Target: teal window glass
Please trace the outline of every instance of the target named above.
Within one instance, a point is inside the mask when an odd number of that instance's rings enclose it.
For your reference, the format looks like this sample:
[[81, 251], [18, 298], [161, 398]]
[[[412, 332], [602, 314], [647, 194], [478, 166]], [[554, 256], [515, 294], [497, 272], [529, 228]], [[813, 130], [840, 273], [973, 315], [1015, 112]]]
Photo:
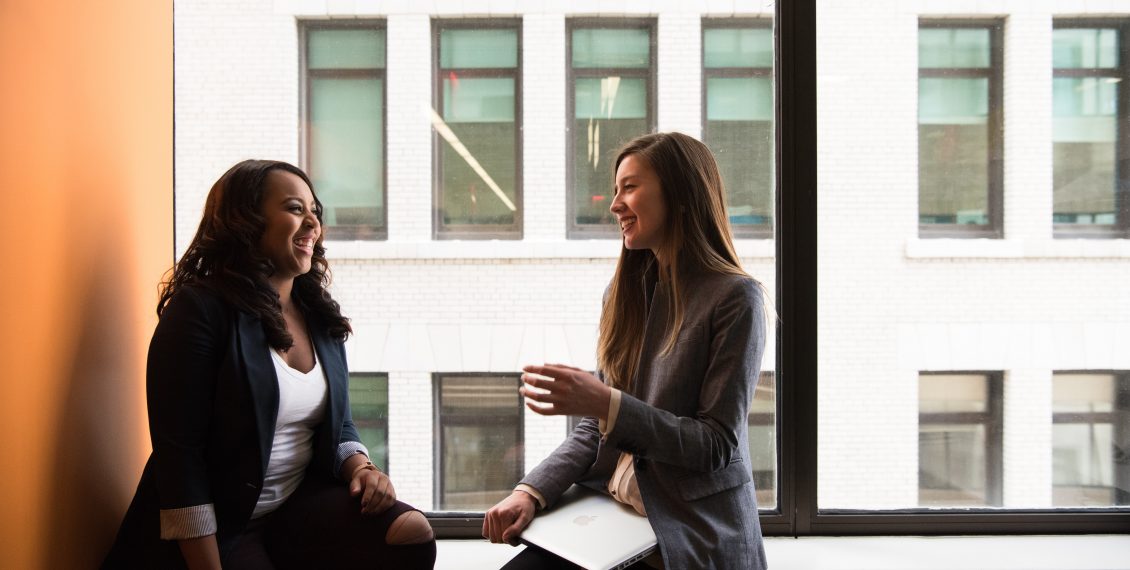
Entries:
[[385, 67], [385, 29], [311, 29], [308, 33], [307, 69], [372, 69]]
[[574, 68], [624, 68], [647, 69], [650, 65], [650, 31], [646, 29], [617, 29], [579, 28], [572, 31], [572, 64]]
[[712, 151], [718, 164], [727, 193], [727, 213], [736, 237], [772, 238], [775, 176], [774, 145], [774, 100], [772, 72], [773, 35], [770, 28], [736, 27], [711, 27], [708, 19], [703, 23], [705, 114], [703, 140]]
[[323, 223], [328, 237], [348, 239], [379, 239], [384, 237], [386, 225], [385, 196], [385, 73], [384, 30], [363, 28], [311, 28], [307, 30], [306, 167], [324, 208]]
[[440, 34], [440, 67], [447, 69], [456, 68], [470, 69], [489, 68], [513, 68], [518, 66], [518, 44], [517, 29], [443, 29]]
[[1119, 87], [1123, 78], [1117, 68], [1119, 47], [1117, 30], [1068, 28], [1053, 30], [1053, 221], [1059, 228], [1076, 227], [1113, 226], [1118, 223], [1119, 197], [1118, 148], [1119, 144]]
[[773, 68], [773, 33], [771, 28], [728, 28], [704, 28], [703, 39], [704, 65], [707, 68]]
[[572, 129], [570, 212], [569, 237], [611, 237], [616, 235], [614, 218], [609, 210], [611, 204], [613, 180], [612, 164], [617, 150], [628, 141], [651, 130], [653, 115], [650, 90], [653, 77], [650, 27], [626, 28], [577, 27], [571, 30], [571, 61]]
[[437, 509], [452, 511], [484, 511], [511, 493], [524, 471], [523, 420], [523, 404], [518, 393], [520, 381], [517, 375], [449, 376], [440, 375], [437, 382], [439, 455], [438, 459], [440, 479], [437, 483]]
[[520, 95], [518, 69], [518, 30], [513, 28], [471, 29], [441, 29], [437, 78], [439, 122], [435, 125], [438, 141], [436, 236], [443, 238], [465, 238], [520, 237], [519, 139], [518, 107]]
[[388, 461], [388, 421], [389, 415], [388, 376], [384, 374], [350, 373], [349, 394], [352, 418], [361, 440], [370, 452], [370, 460], [384, 471], [390, 472]]
[[923, 226], [938, 226], [991, 228], [996, 223], [991, 216], [993, 195], [999, 193], [999, 162], [995, 166], [991, 157], [1000, 155], [1000, 137], [993, 130], [993, 83], [999, 81], [999, 69], [991, 69], [991, 35], [988, 29], [921, 28], [919, 38], [918, 125], [919, 173], [919, 223]]

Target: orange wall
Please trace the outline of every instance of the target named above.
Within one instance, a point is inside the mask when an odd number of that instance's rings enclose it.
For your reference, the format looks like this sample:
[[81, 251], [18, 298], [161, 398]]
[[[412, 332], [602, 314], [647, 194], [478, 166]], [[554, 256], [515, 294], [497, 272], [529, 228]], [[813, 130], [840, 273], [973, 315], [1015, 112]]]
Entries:
[[173, 256], [172, 165], [172, 1], [102, 0], [94, 3], [59, 0], [0, 0], [0, 465], [0, 569], [87, 568], [96, 566], [106, 551], [130, 497], [148, 449], [143, 383], [145, 350], [155, 319], [156, 285]]

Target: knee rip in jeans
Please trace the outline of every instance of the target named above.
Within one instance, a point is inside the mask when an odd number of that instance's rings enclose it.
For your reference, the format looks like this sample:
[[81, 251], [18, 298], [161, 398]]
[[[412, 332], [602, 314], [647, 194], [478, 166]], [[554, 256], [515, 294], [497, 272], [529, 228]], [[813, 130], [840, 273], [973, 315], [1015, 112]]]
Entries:
[[394, 545], [420, 544], [430, 541], [434, 538], [433, 531], [424, 515], [418, 511], [408, 511], [397, 517], [390, 526], [385, 538], [387, 544]]

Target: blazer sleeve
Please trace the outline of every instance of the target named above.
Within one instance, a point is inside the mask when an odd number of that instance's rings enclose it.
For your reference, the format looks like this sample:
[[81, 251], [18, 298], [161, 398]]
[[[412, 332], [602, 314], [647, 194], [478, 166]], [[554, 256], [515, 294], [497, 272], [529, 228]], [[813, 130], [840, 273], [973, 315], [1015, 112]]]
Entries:
[[682, 417], [650, 405], [626, 393], [622, 394], [616, 425], [606, 436], [606, 442], [637, 457], [679, 466], [693, 471], [712, 472], [726, 468], [735, 456], [741, 457], [742, 452], [739, 448], [739, 428], [746, 422], [749, 407], [765, 346], [765, 320], [763, 316], [763, 299], [755, 281], [744, 279], [723, 296], [712, 312], [711, 321], [712, 336], [709, 342], [708, 362], [703, 379], [679, 378], [678, 382], [700, 382], [698, 410], [693, 417]]
[[223, 352], [224, 308], [217, 299], [205, 299], [201, 292], [191, 289], [181, 289], [167, 304], [151, 340], [147, 362], [146, 387], [156, 486], [160, 508], [161, 538], [169, 540], [203, 536], [216, 533], [216, 520], [209, 481], [206, 449], [212, 417], [215, 384]]
[[551, 454], [521, 480], [519, 484], [529, 485], [538, 491], [548, 507], [553, 505], [572, 484], [582, 479], [596, 461], [600, 438], [596, 418], [586, 416], [563, 443]]

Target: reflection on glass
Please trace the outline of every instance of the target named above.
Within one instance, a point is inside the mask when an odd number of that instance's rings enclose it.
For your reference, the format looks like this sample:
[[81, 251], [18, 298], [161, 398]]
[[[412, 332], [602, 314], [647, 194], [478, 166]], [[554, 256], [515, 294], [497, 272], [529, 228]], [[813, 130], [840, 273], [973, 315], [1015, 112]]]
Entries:
[[615, 157], [615, 153], [624, 143], [650, 130], [651, 116], [649, 86], [651, 72], [650, 28], [619, 28], [611, 29], [578, 27], [571, 30], [571, 63], [573, 74], [572, 167], [573, 171], [572, 222], [575, 226], [614, 229], [613, 217], [609, 210], [611, 204], [613, 180], [610, 163]]
[[1128, 376], [1104, 373], [1056, 373], [1053, 378], [1053, 502], [1055, 506], [1097, 507], [1130, 505], [1130, 381]]
[[738, 27], [726, 20], [705, 20], [703, 26], [705, 106], [704, 141], [714, 153], [727, 191], [728, 213], [733, 229], [738, 235], [749, 236], [756, 229], [759, 237], [771, 237], [774, 185], [773, 132], [774, 106], [772, 76], [772, 30], [764, 27]]
[[439, 472], [441, 476], [436, 507], [440, 510], [482, 511], [509, 495], [523, 473], [523, 406], [518, 393], [519, 381], [516, 375], [503, 376], [441, 376], [438, 383], [440, 442]]
[[340, 29], [312, 28], [307, 32], [307, 85], [308, 171], [324, 208], [323, 222], [331, 236], [373, 237], [385, 227], [384, 196], [384, 55], [385, 32], [379, 29], [353, 28]]
[[971, 506], [991, 506], [1000, 504], [1000, 461], [999, 418], [991, 401], [991, 376], [968, 374], [922, 374], [919, 379], [919, 487], [918, 502], [920, 506], [950, 507]]
[[774, 509], [777, 505], [776, 497], [777, 479], [776, 426], [776, 389], [775, 376], [773, 372], [766, 371], [761, 373], [750, 409], [748, 420], [749, 454], [758, 505], [759, 509]]
[[919, 150], [919, 223], [989, 226], [990, 158], [995, 152], [989, 129], [991, 62], [991, 35], [989, 29], [924, 27], [919, 30], [918, 52], [920, 73], [918, 98]]
[[1120, 72], [1116, 67], [1118, 60], [1118, 30], [1067, 28], [1053, 31], [1053, 128], [1054, 200], [1053, 219], [1056, 224], [1089, 225], [1113, 225], [1117, 223], [1118, 201], [1118, 183], [1116, 162], [1118, 149], [1118, 107]]
[[350, 404], [353, 421], [362, 441], [369, 450], [371, 461], [383, 470], [388, 472], [388, 376], [384, 374], [351, 373], [349, 385]]
[[518, 31], [512, 28], [491, 29], [443, 29], [440, 33], [439, 89], [441, 93], [439, 110], [444, 124], [454, 139], [443, 135], [436, 140], [439, 147], [439, 175], [438, 234], [460, 237], [457, 232], [492, 230], [518, 236], [518, 129], [516, 121], [519, 91], [516, 80], [518, 61]]

